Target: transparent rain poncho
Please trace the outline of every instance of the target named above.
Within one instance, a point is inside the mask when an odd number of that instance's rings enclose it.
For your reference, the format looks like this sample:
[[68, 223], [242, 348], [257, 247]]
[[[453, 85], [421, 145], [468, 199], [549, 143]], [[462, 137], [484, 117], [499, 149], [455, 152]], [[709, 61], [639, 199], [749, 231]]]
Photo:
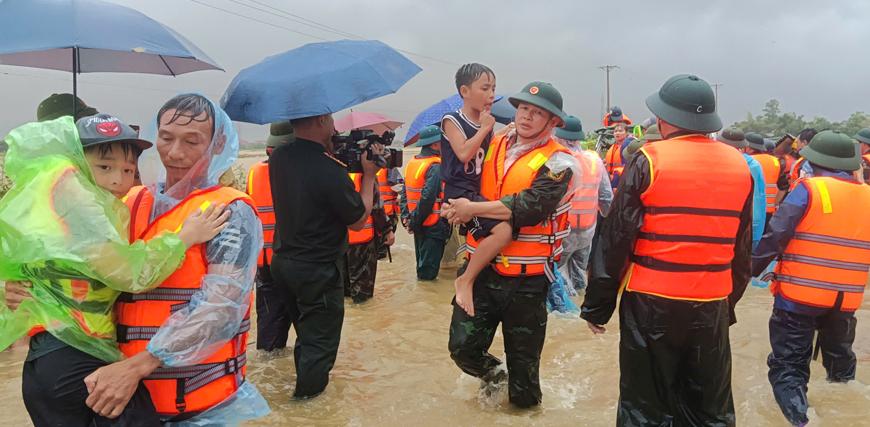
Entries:
[[64, 117], [52, 121], [26, 124], [13, 130], [6, 138], [9, 148], [5, 160], [5, 171], [15, 184], [0, 202], [0, 281], [31, 281], [33, 298], [24, 301], [14, 313], [0, 304], [0, 351], [34, 328], [40, 326], [65, 343], [105, 361], [116, 361], [122, 358], [116, 342], [112, 311], [114, 302], [120, 292], [142, 292], [155, 287], [179, 267], [184, 258], [185, 246], [175, 233], [163, 233], [147, 242], [139, 241], [130, 244], [128, 240], [129, 211], [120, 200], [96, 184], [86, 159], [72, 117]]
[[[242, 202], [235, 202], [227, 206], [231, 213], [228, 227], [206, 244], [207, 272], [202, 281], [200, 290], [194, 294], [188, 306], [175, 312], [166, 320], [147, 346], [147, 351], [162, 361], [165, 366], [177, 367], [195, 365], [209, 356], [235, 336], [250, 307], [258, 256], [263, 244], [261, 223], [252, 208]], [[236, 161], [239, 149], [238, 135], [230, 118], [217, 104], [208, 100], [214, 113], [212, 140], [206, 152], [181, 180], [166, 189], [165, 181], [166, 171], [161, 164], [156, 164], [145, 156], [140, 162], [140, 167], [153, 172], [142, 176], [143, 181], [155, 199], [151, 220], [173, 208], [195, 190], [217, 186], [220, 178]], [[226, 425], [264, 416], [269, 412], [268, 406], [254, 386], [248, 382], [221, 404], [179, 425]], [[191, 118], [182, 116], [177, 119], [182, 125]], [[226, 420], [227, 414], [233, 414], [232, 422]]]

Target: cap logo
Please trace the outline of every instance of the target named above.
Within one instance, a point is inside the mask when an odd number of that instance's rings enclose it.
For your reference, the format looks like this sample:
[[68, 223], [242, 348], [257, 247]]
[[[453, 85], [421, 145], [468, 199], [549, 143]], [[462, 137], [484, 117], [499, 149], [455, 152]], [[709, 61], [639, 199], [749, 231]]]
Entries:
[[698, 105], [696, 109], [697, 114], [698, 113], [702, 113], [703, 109], [703, 106], [702, 105]]
[[533, 95], [537, 95], [539, 93], [539, 89], [537, 86], [533, 86], [529, 88], [529, 93]]
[[110, 121], [99, 123], [95, 126], [96, 131], [101, 135], [107, 137], [114, 137], [120, 135], [121, 131], [121, 128], [118, 122]]

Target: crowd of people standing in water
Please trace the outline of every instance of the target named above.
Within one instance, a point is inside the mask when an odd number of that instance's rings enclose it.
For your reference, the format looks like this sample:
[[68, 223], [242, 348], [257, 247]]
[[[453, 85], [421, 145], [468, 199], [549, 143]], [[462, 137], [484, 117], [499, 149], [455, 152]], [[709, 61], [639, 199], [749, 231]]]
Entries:
[[[0, 228], [33, 232], [0, 236], [0, 246], [13, 254], [0, 267], [9, 308], [0, 312], [3, 349], [25, 334], [31, 337], [22, 379], [24, 403], [35, 425], [88, 425], [233, 424], [269, 414], [268, 404], [245, 376], [252, 301], [256, 301], [257, 349], [276, 352], [286, 347], [291, 326], [296, 336], [293, 354], [297, 377], [293, 398], [304, 401], [324, 393], [337, 356], [346, 298], [361, 304], [374, 296], [378, 259], [388, 258], [399, 225], [413, 236], [418, 280], [436, 280], [447, 240], [462, 235], [465, 261], [455, 280], [447, 351], [461, 372], [479, 378], [485, 394], [506, 388], [510, 403], [523, 409], [542, 402], [539, 368], [546, 334], [548, 291], [560, 275], [583, 295], [580, 316], [593, 334], [601, 334], [618, 308], [620, 333], [618, 425], [735, 425], [729, 328], [736, 322], [735, 308], [751, 280], [767, 282], [774, 298], [770, 322], [769, 380], [783, 415], [794, 426], [808, 423], [807, 385], [815, 340], [830, 382], [847, 382], [855, 378], [855, 312], [861, 305], [870, 267], [870, 227], [857, 219], [870, 209], [870, 187], [864, 183], [870, 157], [870, 128], [853, 135], [810, 129], [772, 141], [750, 129], [724, 128], [710, 84], [695, 75], [674, 75], [645, 101], [653, 117], [637, 125], [616, 106], [601, 121], [613, 139], [603, 157], [586, 146], [581, 120], [564, 112], [561, 92], [552, 84], [533, 80], [508, 99], [517, 111], [513, 122], [497, 130], [492, 112], [497, 77], [490, 68], [473, 62], [457, 70], [454, 83], [464, 105], [418, 133], [418, 152], [401, 171], [377, 166], [384, 147], [374, 143], [355, 171], [333, 155], [334, 124], [331, 113], [272, 123], [267, 142], [268, 159], [250, 168], [244, 193], [220, 184], [240, 149], [235, 127], [219, 105], [200, 95], [185, 94], [172, 98], [156, 113], [157, 141], [142, 140], [135, 128], [68, 95], [54, 95], [39, 106], [38, 120], [10, 131], [6, 168], [15, 185], [0, 203]], [[154, 145], [166, 173], [161, 181], [142, 187], [135, 168], [140, 153]], [[506, 364], [489, 351], [501, 323]]]

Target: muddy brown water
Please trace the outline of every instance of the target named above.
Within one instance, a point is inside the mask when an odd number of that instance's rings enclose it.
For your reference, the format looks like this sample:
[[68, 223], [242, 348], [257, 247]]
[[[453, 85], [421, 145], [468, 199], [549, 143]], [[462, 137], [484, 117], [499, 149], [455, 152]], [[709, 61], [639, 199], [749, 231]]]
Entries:
[[[410, 236], [401, 231], [393, 250], [393, 263], [380, 262], [374, 300], [361, 305], [347, 304], [339, 355], [327, 390], [321, 397], [302, 403], [290, 401], [296, 375], [290, 350], [277, 359], [252, 352], [248, 376], [268, 400], [274, 412], [265, 418], [248, 424], [254, 426], [319, 425], [383, 426], [402, 425], [436, 426], [497, 425], [555, 425], [614, 426], [618, 387], [618, 324], [612, 320], [605, 335], [593, 336], [580, 319], [550, 316], [541, 369], [543, 403], [539, 409], [522, 411], [510, 408], [503, 393], [490, 400], [478, 396], [479, 381], [461, 373], [453, 364], [446, 349], [451, 308], [453, 266], [444, 269], [436, 282], [419, 282], [415, 279], [413, 246]], [[737, 309], [739, 322], [730, 329], [733, 358], [733, 392], [739, 425], [752, 426], [787, 426], [773, 398], [767, 378], [766, 358], [769, 351], [767, 326], [772, 300], [767, 290], [750, 287]], [[859, 322], [854, 349], [859, 361], [857, 379], [849, 384], [827, 384], [821, 362], [813, 362], [809, 396], [814, 426], [851, 426], [870, 425], [870, 336], [867, 308], [858, 311]], [[0, 354], [0, 424], [12, 426], [31, 425], [21, 399], [21, 370], [26, 347], [18, 347]], [[503, 357], [501, 334], [497, 335], [492, 352]], [[254, 348], [257, 333], [252, 333], [250, 348]]]

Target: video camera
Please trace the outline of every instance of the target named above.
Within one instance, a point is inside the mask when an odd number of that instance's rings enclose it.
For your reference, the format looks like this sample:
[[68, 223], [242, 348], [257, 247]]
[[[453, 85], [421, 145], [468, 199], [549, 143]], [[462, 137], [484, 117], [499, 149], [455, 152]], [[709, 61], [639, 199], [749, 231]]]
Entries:
[[[348, 171], [352, 173], [362, 173], [362, 157], [365, 153], [367, 159], [371, 160], [380, 167], [389, 169], [403, 166], [402, 150], [390, 147], [396, 134], [389, 130], [380, 135], [368, 130], [352, 130], [349, 135], [333, 135], [332, 140], [334, 147], [334, 157], [347, 165]], [[383, 144], [386, 148], [383, 155], [374, 155], [372, 148], [373, 144]]]

